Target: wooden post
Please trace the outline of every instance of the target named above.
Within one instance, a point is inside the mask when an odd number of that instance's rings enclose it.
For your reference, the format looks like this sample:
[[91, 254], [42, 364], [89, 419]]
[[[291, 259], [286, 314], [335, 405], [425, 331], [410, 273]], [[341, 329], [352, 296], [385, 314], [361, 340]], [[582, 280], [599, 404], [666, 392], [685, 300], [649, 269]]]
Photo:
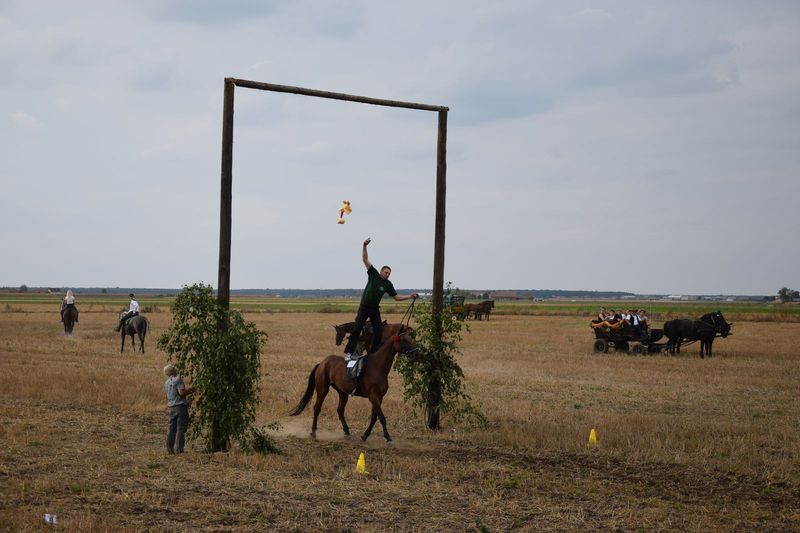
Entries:
[[224, 90], [221, 172], [220, 221], [218, 281], [218, 303], [225, 309], [229, 309], [230, 291], [231, 234], [232, 206], [232, 173], [233, 151], [234, 99], [235, 81], [230, 78], [225, 78]]
[[[446, 160], [447, 120], [448, 110], [444, 108], [438, 112], [437, 168], [436, 175], [436, 204], [435, 227], [434, 265], [432, 295], [433, 303], [432, 308], [434, 324], [439, 338], [441, 339], [444, 281], [445, 237], [446, 182]], [[433, 379], [429, 386], [426, 402], [426, 424], [429, 429], [436, 430], [440, 429], [440, 408], [442, 387], [438, 379]]]
[[436, 317], [440, 315], [443, 303], [444, 277], [445, 240], [446, 181], [446, 159], [447, 123], [448, 109], [438, 111], [438, 130], [437, 153], [436, 186], [435, 238], [434, 249], [434, 266], [432, 291], [433, 307], [433, 312]]

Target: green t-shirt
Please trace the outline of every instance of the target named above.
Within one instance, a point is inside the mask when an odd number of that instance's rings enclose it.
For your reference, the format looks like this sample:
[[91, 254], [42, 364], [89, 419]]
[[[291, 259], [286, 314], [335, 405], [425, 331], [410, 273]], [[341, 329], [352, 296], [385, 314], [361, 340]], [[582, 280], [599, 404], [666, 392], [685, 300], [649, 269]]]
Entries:
[[379, 272], [371, 265], [367, 271], [368, 281], [362, 296], [361, 303], [368, 306], [373, 307], [378, 307], [385, 293], [395, 297], [397, 293], [392, 284], [389, 280], [385, 280], [381, 278]]

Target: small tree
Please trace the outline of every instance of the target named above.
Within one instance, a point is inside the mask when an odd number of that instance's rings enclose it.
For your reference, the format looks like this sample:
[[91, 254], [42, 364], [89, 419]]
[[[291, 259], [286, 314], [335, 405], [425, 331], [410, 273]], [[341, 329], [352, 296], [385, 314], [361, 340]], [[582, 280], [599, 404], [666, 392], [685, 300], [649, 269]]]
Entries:
[[778, 292], [778, 296], [781, 302], [785, 303], [786, 302], [790, 302], [796, 299], [800, 299], [800, 291], [790, 289], [786, 287], [782, 287]]
[[457, 344], [461, 339], [461, 330], [468, 327], [444, 311], [441, 315], [441, 333], [437, 329], [437, 325], [430, 302], [417, 303], [418, 311], [415, 315], [414, 338], [420, 351], [417, 357], [412, 358], [400, 357], [395, 360], [395, 368], [404, 378], [404, 398], [416, 408], [425, 408], [428, 428], [436, 430], [440, 429], [439, 413], [448, 413], [457, 421], [465, 420], [481, 425], [485, 424], [485, 417], [472, 405], [470, 396], [465, 392], [463, 384], [464, 374], [454, 356], [459, 353]]
[[244, 449], [253, 449], [253, 441], [265, 437], [252, 427], [258, 402], [258, 381], [260, 377], [260, 352], [267, 335], [245, 320], [239, 312], [222, 308], [214, 297], [211, 286], [200, 283], [185, 287], [172, 305], [173, 324], [158, 340], [158, 347], [166, 351], [180, 373], [190, 379], [197, 392], [193, 407], [193, 422], [189, 436], [201, 436], [209, 452], [228, 450], [232, 439], [237, 439]]

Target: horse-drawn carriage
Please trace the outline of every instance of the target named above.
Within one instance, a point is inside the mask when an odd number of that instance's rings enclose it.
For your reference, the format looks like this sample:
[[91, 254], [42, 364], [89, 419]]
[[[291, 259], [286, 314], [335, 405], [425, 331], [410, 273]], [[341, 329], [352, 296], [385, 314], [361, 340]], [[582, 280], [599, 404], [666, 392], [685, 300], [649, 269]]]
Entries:
[[638, 355], [653, 353], [659, 353], [667, 344], [658, 342], [664, 335], [663, 329], [652, 329], [639, 326], [631, 326], [621, 322], [614, 324], [606, 322], [593, 321], [591, 325], [596, 337], [593, 347], [594, 353], [606, 353], [612, 348], [616, 351], [628, 352]]
[[452, 316], [458, 320], [464, 320], [467, 316], [467, 312], [465, 304], [465, 297], [450, 294], [444, 295], [444, 305], [449, 308]]
[[[667, 321], [662, 329], [651, 329], [640, 326], [633, 326], [624, 320], [614, 322], [593, 320], [591, 326], [595, 334], [594, 353], [607, 353], [611, 347], [617, 351], [630, 352], [638, 355], [660, 353], [664, 348], [671, 353], [680, 353], [680, 347], [700, 341], [700, 357], [710, 356], [714, 338], [731, 336], [731, 324], [727, 322], [720, 311], [703, 315], [698, 320], [678, 319]], [[669, 339], [664, 343], [657, 342], [665, 336]]]

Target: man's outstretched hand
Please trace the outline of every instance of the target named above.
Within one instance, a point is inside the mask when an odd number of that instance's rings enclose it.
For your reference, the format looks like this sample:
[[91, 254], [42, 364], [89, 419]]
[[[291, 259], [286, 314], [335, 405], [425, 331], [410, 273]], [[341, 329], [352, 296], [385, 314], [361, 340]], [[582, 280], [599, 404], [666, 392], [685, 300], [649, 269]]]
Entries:
[[371, 240], [371, 238], [367, 238], [363, 243], [364, 246], [368, 246], [370, 244]]

